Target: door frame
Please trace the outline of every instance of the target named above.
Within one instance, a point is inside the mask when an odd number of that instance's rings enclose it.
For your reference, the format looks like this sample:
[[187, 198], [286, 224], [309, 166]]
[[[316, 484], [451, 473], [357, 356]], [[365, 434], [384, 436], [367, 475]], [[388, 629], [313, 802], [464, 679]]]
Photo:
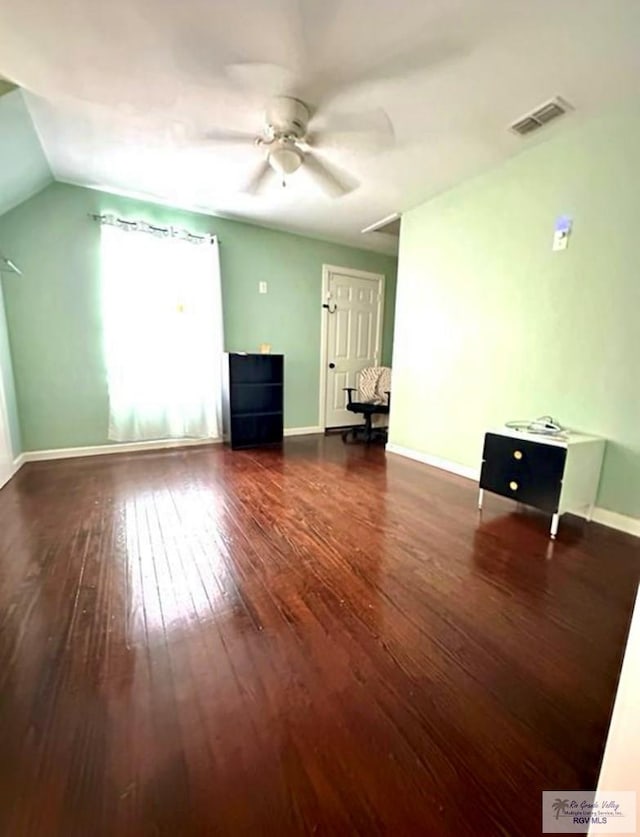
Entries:
[[[379, 363], [382, 359], [382, 350], [385, 300], [385, 275], [377, 273], [346, 267], [327, 264], [323, 264], [322, 273], [321, 305], [325, 304], [328, 298], [331, 273], [340, 273], [350, 275], [356, 278], [378, 282], [380, 291], [380, 303], [378, 314], [377, 330], [379, 354]], [[320, 362], [318, 424], [323, 432], [326, 428], [326, 398], [328, 351], [328, 319], [330, 315], [326, 309], [321, 307]]]

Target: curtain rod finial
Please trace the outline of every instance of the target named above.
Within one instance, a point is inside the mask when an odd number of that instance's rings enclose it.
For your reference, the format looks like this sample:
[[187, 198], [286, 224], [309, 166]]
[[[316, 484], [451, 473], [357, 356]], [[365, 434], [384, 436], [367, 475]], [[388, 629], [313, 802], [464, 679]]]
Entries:
[[17, 267], [13, 261], [5, 257], [0, 257], [0, 272], [8, 273], [12, 273], [21, 276], [23, 272]]

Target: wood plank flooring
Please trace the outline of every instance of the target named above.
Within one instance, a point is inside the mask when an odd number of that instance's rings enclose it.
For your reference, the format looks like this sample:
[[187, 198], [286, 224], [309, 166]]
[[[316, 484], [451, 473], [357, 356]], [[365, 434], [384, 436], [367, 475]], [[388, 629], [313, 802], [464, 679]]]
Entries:
[[639, 540], [594, 524], [563, 522], [555, 546], [547, 540], [548, 519], [535, 513], [517, 514], [509, 502], [491, 496], [479, 521], [474, 483], [369, 448], [343, 445], [338, 438], [289, 438], [283, 450], [232, 452], [220, 446], [26, 465], [0, 493], [0, 833], [9, 837], [56, 837], [333, 834], [540, 835], [541, 790], [595, 787], [640, 565]]

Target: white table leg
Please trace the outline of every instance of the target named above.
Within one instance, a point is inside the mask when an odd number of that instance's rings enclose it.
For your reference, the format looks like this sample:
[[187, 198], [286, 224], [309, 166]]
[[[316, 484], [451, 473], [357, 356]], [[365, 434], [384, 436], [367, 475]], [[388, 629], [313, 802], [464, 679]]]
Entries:
[[484, 490], [481, 488], [480, 490], [479, 488], [478, 505], [478, 509], [482, 511], [483, 503]]
[[555, 513], [552, 518], [550, 533], [551, 540], [555, 540], [558, 530], [560, 514]]

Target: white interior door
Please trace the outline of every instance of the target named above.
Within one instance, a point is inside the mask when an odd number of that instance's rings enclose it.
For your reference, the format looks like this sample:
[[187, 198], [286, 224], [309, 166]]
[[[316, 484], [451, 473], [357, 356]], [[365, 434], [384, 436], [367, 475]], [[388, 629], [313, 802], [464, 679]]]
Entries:
[[324, 326], [324, 350], [322, 354], [323, 372], [320, 383], [324, 385], [324, 421], [320, 423], [327, 428], [357, 424], [360, 418], [346, 410], [347, 396], [344, 387], [358, 387], [358, 374], [364, 367], [380, 365], [384, 290], [384, 276], [343, 268], [325, 266], [323, 286], [324, 303], [329, 308], [323, 308]]

